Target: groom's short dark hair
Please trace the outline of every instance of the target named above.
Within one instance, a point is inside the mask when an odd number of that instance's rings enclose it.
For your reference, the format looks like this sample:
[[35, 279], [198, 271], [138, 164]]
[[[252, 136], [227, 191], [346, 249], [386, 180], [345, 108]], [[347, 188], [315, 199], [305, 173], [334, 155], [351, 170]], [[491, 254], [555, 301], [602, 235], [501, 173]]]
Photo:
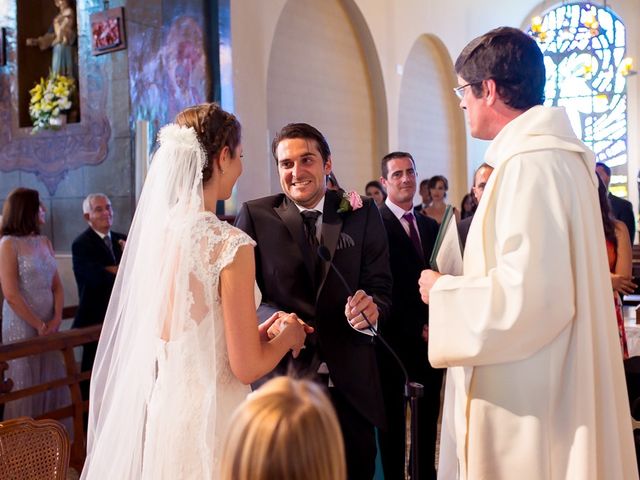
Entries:
[[277, 133], [272, 142], [272, 153], [277, 165], [278, 160], [277, 155], [277, 148], [280, 142], [286, 139], [292, 139], [296, 138], [314, 140], [323, 159], [323, 163], [327, 162], [331, 153], [328, 143], [322, 133], [314, 127], [305, 123], [290, 123], [284, 127]]

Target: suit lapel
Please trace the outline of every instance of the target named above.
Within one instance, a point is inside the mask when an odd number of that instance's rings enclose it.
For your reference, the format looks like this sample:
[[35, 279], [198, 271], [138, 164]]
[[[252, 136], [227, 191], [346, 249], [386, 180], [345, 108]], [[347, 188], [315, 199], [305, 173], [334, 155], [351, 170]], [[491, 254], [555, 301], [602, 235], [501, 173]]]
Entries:
[[[381, 217], [385, 220], [385, 226], [391, 228], [391, 234], [405, 244], [403, 248], [407, 251], [413, 252], [416, 261], [422, 264], [423, 262], [415, 248], [411, 239], [405, 230], [404, 227], [400, 221], [386, 205], [380, 208]], [[426, 234], [420, 224], [420, 222], [415, 214], [421, 242], [421, 246], [423, 250], [423, 257], [426, 258], [425, 247], [425, 243], [424, 239]]]
[[[424, 218], [420, 218], [416, 214], [416, 222], [418, 226], [419, 232], [421, 239], [421, 243], [423, 251], [424, 262], [427, 267], [429, 266], [430, 258], [435, 240], [435, 238], [432, 233], [429, 232], [427, 228], [427, 224]], [[435, 233], [437, 236], [437, 231]]]
[[111, 253], [108, 248], [103, 239], [91, 228], [89, 228], [89, 232], [91, 236], [91, 237], [96, 245], [100, 249], [105, 253], [106, 257], [113, 260]]
[[[343, 225], [343, 219], [337, 212], [340, 201], [339, 194], [329, 190], [328, 189], [325, 195], [325, 200], [322, 219], [323, 219], [322, 232], [322, 243], [329, 251], [331, 260], [333, 259]], [[322, 262], [322, 271], [320, 283], [317, 291], [318, 295], [323, 286], [330, 268], [329, 262]]]
[[273, 209], [280, 218], [288, 230], [294, 242], [298, 247], [308, 272], [310, 278], [313, 283], [313, 275], [315, 258], [310, 255], [316, 255], [316, 252], [311, 252], [307, 244], [304, 233], [304, 229], [302, 221], [302, 217], [299, 210], [293, 202], [284, 196], [281, 204]]
[[121, 239], [119, 235], [115, 234], [115, 236], [113, 230], [111, 233], [112, 244], [116, 262], [119, 266], [121, 260], [123, 251], [120, 242]]

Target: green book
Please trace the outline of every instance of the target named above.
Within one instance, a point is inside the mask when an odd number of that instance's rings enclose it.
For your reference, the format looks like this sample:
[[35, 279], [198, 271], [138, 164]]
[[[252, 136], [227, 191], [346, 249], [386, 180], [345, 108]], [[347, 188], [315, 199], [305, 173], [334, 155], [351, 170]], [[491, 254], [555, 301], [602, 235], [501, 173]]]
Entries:
[[438, 231], [431, 257], [430, 256], [429, 264], [432, 270], [445, 274], [458, 275], [462, 275], [462, 248], [458, 234], [456, 221], [454, 213], [454, 209], [452, 205], [447, 205], [443, 218]]

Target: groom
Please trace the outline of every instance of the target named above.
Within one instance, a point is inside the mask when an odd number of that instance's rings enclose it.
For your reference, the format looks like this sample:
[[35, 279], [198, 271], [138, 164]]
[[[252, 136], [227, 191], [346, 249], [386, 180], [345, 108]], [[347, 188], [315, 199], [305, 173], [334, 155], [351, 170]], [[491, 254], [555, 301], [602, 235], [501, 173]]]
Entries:
[[[283, 193], [244, 203], [235, 224], [256, 240], [256, 277], [263, 296], [259, 316], [264, 321], [272, 311], [282, 310], [295, 313], [316, 330], [307, 337], [306, 348], [297, 359], [285, 359], [277, 369], [279, 374], [291, 373], [314, 377], [327, 385], [342, 428], [347, 458], [349, 479], [371, 479], [374, 475], [376, 450], [374, 427], [384, 425], [384, 413], [373, 339], [361, 312], [375, 325], [383, 323], [389, 312], [391, 281], [386, 233], [376, 206], [369, 198], [359, 207], [357, 201], [344, 212], [339, 213], [343, 193], [327, 190], [325, 177], [331, 172], [332, 160], [327, 141], [317, 129], [307, 124], [300, 123], [286, 125], [273, 139], [272, 150], [276, 162]], [[344, 276], [349, 286], [349, 293], [328, 263], [319, 258], [317, 251], [319, 244], [327, 248], [335, 265]]]

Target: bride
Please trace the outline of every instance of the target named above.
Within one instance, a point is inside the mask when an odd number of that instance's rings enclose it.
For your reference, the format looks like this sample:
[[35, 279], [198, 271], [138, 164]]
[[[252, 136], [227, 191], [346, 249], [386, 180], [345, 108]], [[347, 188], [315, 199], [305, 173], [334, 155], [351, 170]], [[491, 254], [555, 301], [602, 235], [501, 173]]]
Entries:
[[[133, 222], [103, 326], [92, 376], [87, 454], [82, 479], [176, 479], [187, 478], [210, 479], [217, 476], [222, 439], [231, 413], [249, 392], [248, 384], [270, 371], [290, 349], [295, 357], [304, 344], [306, 326], [293, 314], [277, 313], [259, 327], [256, 312], [259, 293], [255, 284], [253, 241], [245, 234], [214, 216], [216, 201], [227, 199], [242, 170], [241, 124], [216, 104], [204, 104], [181, 111], [174, 122], [160, 130], [159, 142]], [[266, 330], [276, 321], [280, 334], [270, 340]]]

